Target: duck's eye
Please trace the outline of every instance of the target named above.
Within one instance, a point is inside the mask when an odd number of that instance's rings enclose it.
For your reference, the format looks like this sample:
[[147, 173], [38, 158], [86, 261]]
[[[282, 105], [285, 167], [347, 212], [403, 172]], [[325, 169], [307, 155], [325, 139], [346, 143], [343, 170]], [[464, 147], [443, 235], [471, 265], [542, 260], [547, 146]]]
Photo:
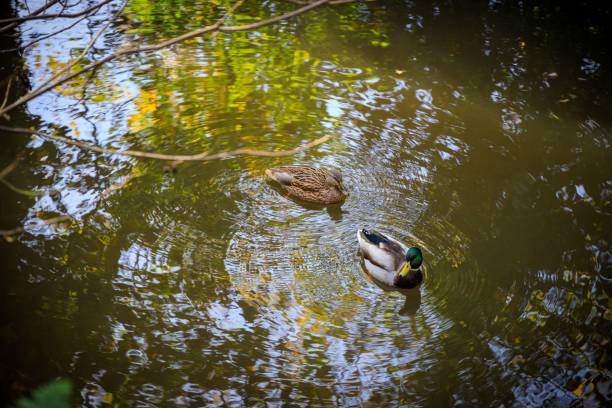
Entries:
[[365, 229], [364, 228], [363, 232], [365, 235], [369, 235], [369, 231]]

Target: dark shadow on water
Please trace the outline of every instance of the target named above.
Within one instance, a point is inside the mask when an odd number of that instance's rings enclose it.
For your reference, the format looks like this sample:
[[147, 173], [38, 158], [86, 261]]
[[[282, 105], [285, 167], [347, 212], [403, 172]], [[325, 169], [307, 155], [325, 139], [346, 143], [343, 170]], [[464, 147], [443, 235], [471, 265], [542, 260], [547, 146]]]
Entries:
[[405, 290], [401, 293], [405, 295], [405, 301], [403, 307], [399, 310], [398, 314], [404, 316], [411, 316], [416, 314], [420, 307], [421, 303], [421, 293], [420, 288], [413, 288], [415, 289]]
[[346, 211], [343, 211], [341, 207], [342, 204], [333, 204], [335, 205], [330, 205], [326, 206], [326, 209], [331, 219], [337, 222], [343, 221], [342, 220], [342, 214], [346, 213]]

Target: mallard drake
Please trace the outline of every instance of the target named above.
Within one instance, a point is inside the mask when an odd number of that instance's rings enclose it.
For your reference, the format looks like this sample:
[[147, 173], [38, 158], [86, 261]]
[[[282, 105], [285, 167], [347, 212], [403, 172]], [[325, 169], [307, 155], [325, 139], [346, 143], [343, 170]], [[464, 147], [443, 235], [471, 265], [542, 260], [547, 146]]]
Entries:
[[321, 204], [333, 204], [342, 202], [348, 195], [343, 186], [341, 173], [337, 171], [321, 169], [305, 166], [283, 166], [279, 167], [267, 169], [265, 173], [271, 179], [279, 183], [282, 189], [286, 192], [288, 196], [307, 202]]
[[369, 231], [365, 229], [358, 229], [357, 234], [360, 250], [363, 256], [366, 270], [369, 275], [378, 282], [390, 287], [405, 289], [414, 288], [422, 282], [423, 276], [421, 269], [423, 258], [421, 250], [416, 247], [409, 247], [395, 239], [387, 235], [374, 231]]

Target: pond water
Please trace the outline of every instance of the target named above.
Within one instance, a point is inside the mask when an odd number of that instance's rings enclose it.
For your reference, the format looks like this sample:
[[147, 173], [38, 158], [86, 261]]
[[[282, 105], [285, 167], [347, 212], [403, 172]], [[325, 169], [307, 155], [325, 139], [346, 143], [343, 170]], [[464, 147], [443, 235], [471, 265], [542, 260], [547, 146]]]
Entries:
[[[0, 242], [4, 268], [1, 280], [2, 401], [6, 402], [55, 377], [69, 378], [75, 386], [75, 401], [82, 406], [337, 406], [535, 406], [606, 405], [612, 401], [609, 344], [612, 327], [611, 169], [612, 107], [608, 7], [495, 1], [472, 5], [449, 2], [378, 1], [327, 6], [259, 30], [202, 37], [162, 50], [117, 60], [34, 100], [1, 124], [51, 131], [107, 147], [182, 154], [249, 148], [264, 150], [290, 149], [329, 134], [330, 141], [292, 156], [273, 158], [249, 157], [178, 165], [93, 152], [25, 135], [2, 132], [1, 169], [21, 157], [0, 188], [0, 229], [25, 228]], [[215, 21], [232, 2], [130, 0], [119, 18], [103, 33], [88, 56], [92, 61], [129, 44], [148, 45]], [[424, 249], [426, 279], [420, 288], [405, 294], [380, 289], [361, 271], [355, 231], [362, 227], [378, 229]], [[3, 76], [13, 73], [32, 88], [63, 67], [122, 6], [115, 0], [76, 26], [3, 60]], [[263, 179], [265, 168], [293, 163], [341, 169], [350, 195], [342, 207], [305, 207], [282, 196]], [[228, 22], [245, 25], [296, 8], [284, 1], [245, 2]], [[34, 20], [2, 43], [7, 48], [23, 45], [70, 23]], [[40, 221], [64, 214], [74, 221], [45, 225]]]

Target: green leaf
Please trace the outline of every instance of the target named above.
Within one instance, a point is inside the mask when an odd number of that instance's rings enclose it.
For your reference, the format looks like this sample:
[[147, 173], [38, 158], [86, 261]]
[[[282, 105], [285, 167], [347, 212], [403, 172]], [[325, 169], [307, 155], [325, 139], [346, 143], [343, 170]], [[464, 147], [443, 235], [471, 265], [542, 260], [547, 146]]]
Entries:
[[72, 391], [72, 386], [69, 380], [63, 380], [53, 381], [34, 390], [31, 398], [22, 398], [17, 401], [16, 408], [70, 408], [70, 402], [69, 402]]

